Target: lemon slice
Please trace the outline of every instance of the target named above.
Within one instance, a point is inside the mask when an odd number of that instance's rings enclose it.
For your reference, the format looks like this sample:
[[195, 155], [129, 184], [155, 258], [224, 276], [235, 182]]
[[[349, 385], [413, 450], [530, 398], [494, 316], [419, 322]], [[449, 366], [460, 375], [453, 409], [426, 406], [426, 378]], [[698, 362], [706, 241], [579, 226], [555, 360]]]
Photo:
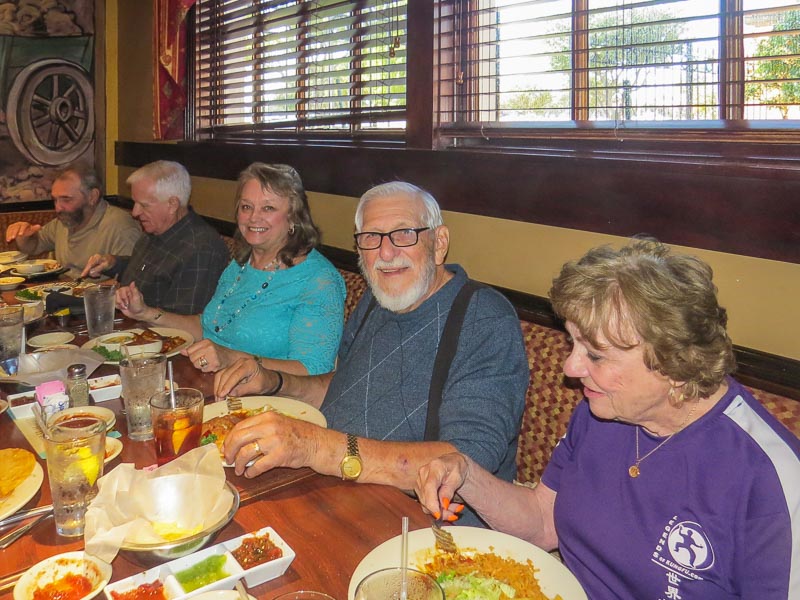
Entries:
[[67, 306], [67, 308], [63, 308], [58, 310], [53, 313], [54, 316], [66, 316], [70, 315], [70, 310]]
[[90, 486], [94, 485], [100, 473], [103, 457], [93, 455], [90, 448], [82, 447], [72, 451], [76, 456], [75, 462], [72, 462], [67, 469], [68, 478], [75, 478], [78, 473], [82, 473], [88, 482]]
[[188, 417], [177, 418], [173, 425], [172, 442], [173, 446], [173, 450], [176, 455], [180, 454], [181, 447], [185, 439], [191, 431], [190, 420]]

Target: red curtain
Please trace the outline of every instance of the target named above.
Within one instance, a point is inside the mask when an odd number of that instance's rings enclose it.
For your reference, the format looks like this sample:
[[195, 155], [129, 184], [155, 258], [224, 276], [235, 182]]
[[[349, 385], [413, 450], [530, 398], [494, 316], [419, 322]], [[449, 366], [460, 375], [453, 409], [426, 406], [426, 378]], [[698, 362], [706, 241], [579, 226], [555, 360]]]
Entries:
[[187, 104], [186, 15], [196, 0], [153, 0], [154, 30], [154, 137], [157, 140], [183, 139], [185, 134], [184, 120]]

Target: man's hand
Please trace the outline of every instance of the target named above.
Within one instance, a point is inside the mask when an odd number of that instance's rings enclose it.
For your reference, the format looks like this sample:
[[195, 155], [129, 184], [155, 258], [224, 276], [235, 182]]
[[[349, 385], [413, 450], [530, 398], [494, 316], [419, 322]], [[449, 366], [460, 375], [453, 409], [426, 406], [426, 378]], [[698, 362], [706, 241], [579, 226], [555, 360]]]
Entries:
[[6, 232], [6, 242], [8, 243], [19, 240], [19, 241], [24, 242], [37, 233], [42, 227], [41, 225], [21, 221], [10, 224]]
[[228, 464], [233, 464], [236, 474], [252, 478], [272, 468], [279, 467], [299, 468], [312, 465], [312, 459], [316, 456], [324, 453], [320, 451], [324, 430], [315, 424], [285, 416], [273, 411], [269, 411], [244, 420], [237, 424], [226, 437], [223, 446], [225, 459]]
[[96, 278], [102, 275], [103, 272], [113, 267], [116, 263], [116, 259], [113, 255], [107, 254], [108, 255], [94, 254], [88, 260], [80, 276]]
[[253, 357], [239, 358], [230, 366], [219, 371], [215, 375], [214, 389], [216, 398], [223, 399], [230, 395], [240, 396], [258, 394], [267, 389], [271, 390], [277, 386], [278, 380], [277, 376], [274, 372], [261, 368]]
[[147, 315], [151, 313], [151, 309], [145, 303], [142, 295], [134, 282], [127, 286], [121, 286], [116, 293], [116, 305], [125, 316], [136, 320], [147, 321]]

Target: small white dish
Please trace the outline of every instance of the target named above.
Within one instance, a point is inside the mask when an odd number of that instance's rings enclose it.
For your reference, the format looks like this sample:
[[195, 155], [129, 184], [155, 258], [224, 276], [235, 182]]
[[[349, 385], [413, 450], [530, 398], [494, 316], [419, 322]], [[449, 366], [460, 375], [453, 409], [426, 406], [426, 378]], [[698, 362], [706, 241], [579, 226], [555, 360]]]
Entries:
[[104, 460], [104, 464], [108, 464], [108, 463], [116, 458], [121, 452], [123, 448], [123, 444], [119, 439], [106, 436], [106, 447]]
[[133, 340], [134, 336], [132, 333], [116, 331], [109, 334], [106, 334], [95, 338], [95, 345], [100, 345], [105, 347], [109, 352], [120, 351], [121, 345]]
[[59, 345], [67, 344], [76, 338], [72, 333], [66, 332], [52, 332], [35, 336], [28, 340], [28, 345], [34, 348], [46, 348]]
[[45, 271], [45, 264], [40, 262], [31, 261], [31, 262], [18, 263], [13, 269], [18, 273], [26, 275], [30, 275], [40, 273]]
[[121, 380], [119, 375], [112, 375], [97, 378], [89, 379], [90, 393], [95, 403], [108, 401], [115, 398], [119, 398], [121, 393]]
[[127, 353], [128, 356], [132, 357], [150, 354], [156, 354], [161, 351], [163, 344], [163, 340], [156, 340], [142, 343], [128, 342], [121, 345], [125, 347], [120, 349], [123, 353], [123, 357]]
[[9, 291], [15, 289], [26, 280], [23, 277], [9, 276], [7, 277], [0, 277], [0, 291]]
[[0, 264], [5, 265], [14, 263], [26, 259], [27, 255], [17, 250], [8, 251], [0, 252]]
[[84, 596], [80, 600], [88, 600], [98, 594], [110, 580], [112, 573], [111, 565], [81, 551], [74, 551], [61, 554], [45, 559], [32, 567], [25, 572], [14, 587], [13, 594], [14, 600], [32, 600], [36, 589], [57, 581], [70, 574], [80, 574], [86, 576], [92, 584], [92, 589], [90, 593]]

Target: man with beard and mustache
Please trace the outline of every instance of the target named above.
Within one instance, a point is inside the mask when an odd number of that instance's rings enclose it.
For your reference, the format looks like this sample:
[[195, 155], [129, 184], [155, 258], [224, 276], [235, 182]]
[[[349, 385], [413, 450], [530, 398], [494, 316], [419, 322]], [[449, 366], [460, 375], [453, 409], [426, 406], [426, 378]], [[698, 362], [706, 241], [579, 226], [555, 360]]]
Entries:
[[102, 198], [101, 183], [95, 171], [87, 166], [77, 164], [62, 169], [56, 176], [51, 189], [51, 195], [54, 201], [57, 218], [43, 226], [22, 221], [9, 224], [6, 233], [6, 242], [15, 241], [19, 250], [30, 255], [36, 255], [55, 250], [55, 259], [63, 266], [69, 269], [68, 274], [73, 277], [79, 276], [89, 257], [96, 253], [129, 253], [142, 233], [140, 227], [127, 211], [110, 205]]
[[[257, 358], [241, 359], [215, 376], [215, 392], [218, 397], [258, 393], [293, 397], [320, 409], [327, 419], [328, 429], [270, 411], [240, 422], [224, 439], [224, 456], [238, 474], [252, 478], [274, 467], [310, 467], [317, 472], [365, 482], [386, 484], [411, 490], [421, 465], [455, 447], [501, 479], [513, 480], [518, 435], [529, 373], [518, 317], [508, 300], [491, 288], [473, 283], [459, 265], [444, 265], [450, 238], [435, 199], [425, 191], [406, 182], [393, 182], [374, 187], [360, 198], [355, 219], [359, 263], [369, 287], [344, 328], [336, 371], [321, 376], [297, 376], [265, 369]], [[477, 517], [467, 509], [460, 522], [479, 525]]]

